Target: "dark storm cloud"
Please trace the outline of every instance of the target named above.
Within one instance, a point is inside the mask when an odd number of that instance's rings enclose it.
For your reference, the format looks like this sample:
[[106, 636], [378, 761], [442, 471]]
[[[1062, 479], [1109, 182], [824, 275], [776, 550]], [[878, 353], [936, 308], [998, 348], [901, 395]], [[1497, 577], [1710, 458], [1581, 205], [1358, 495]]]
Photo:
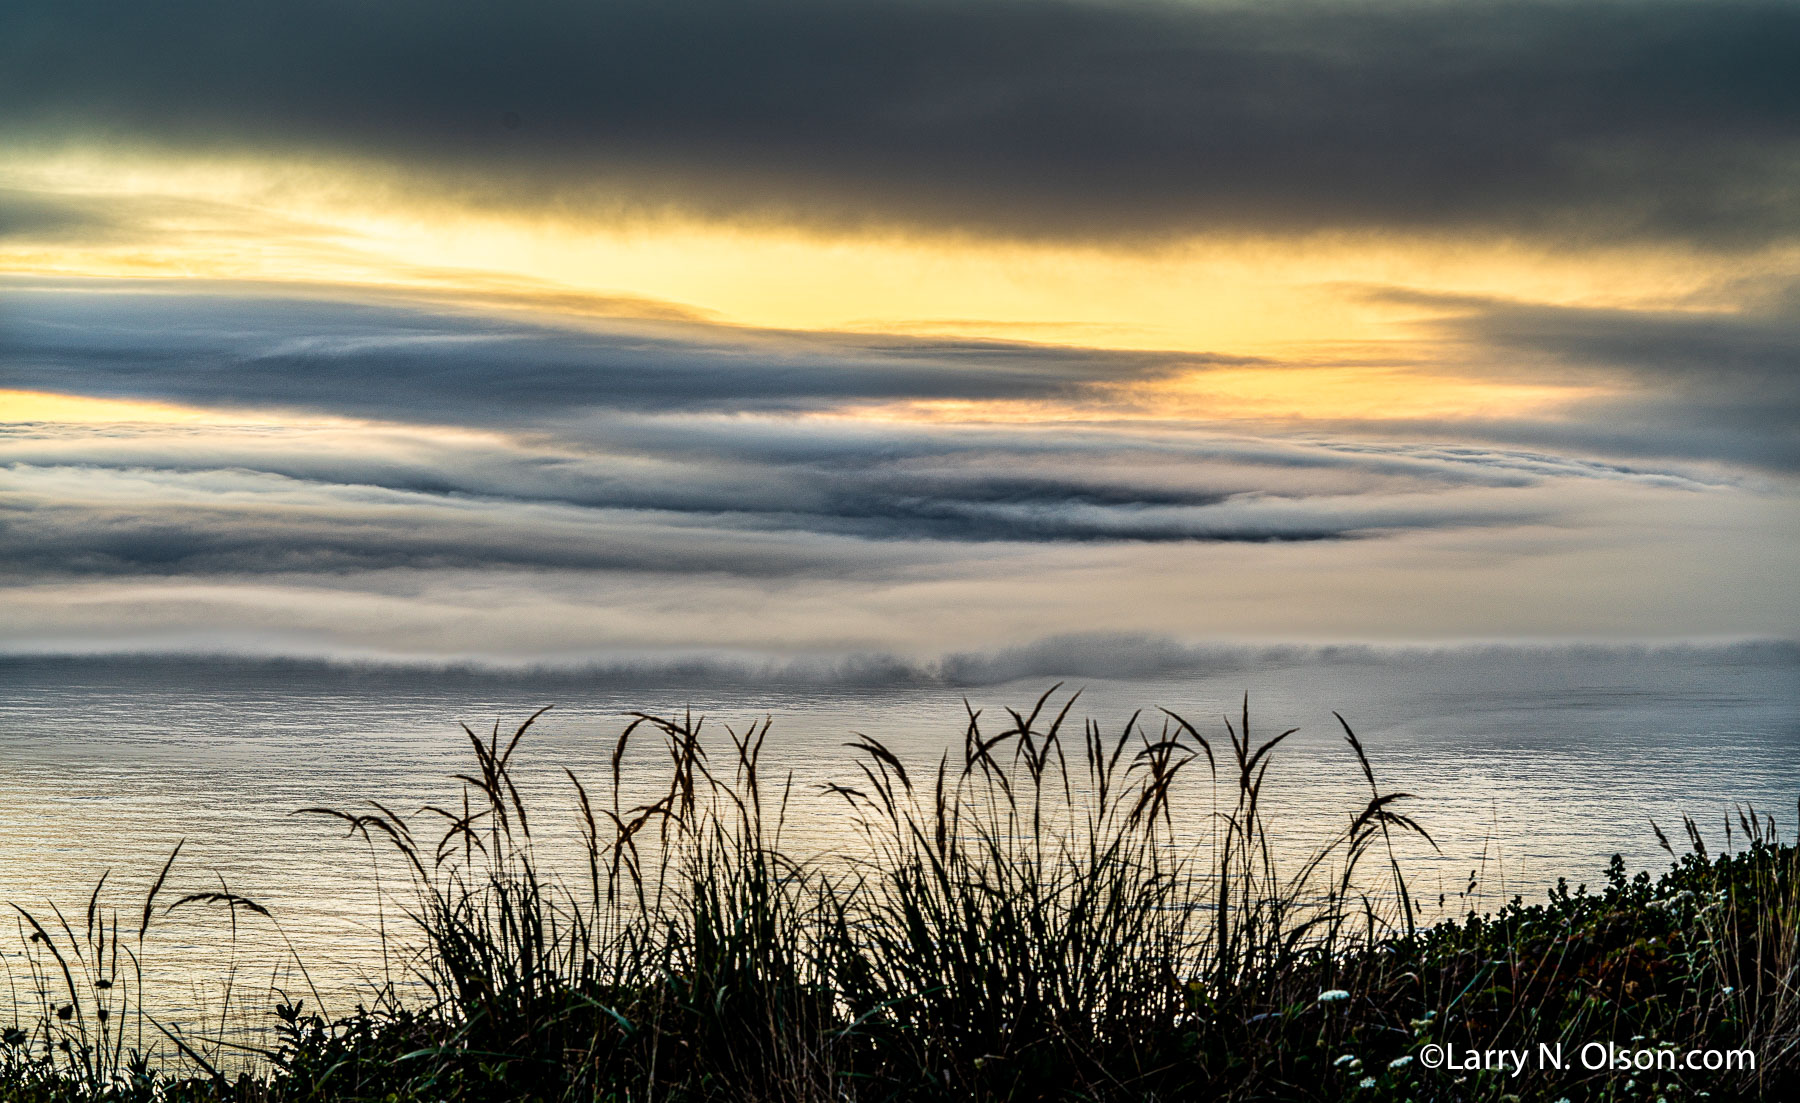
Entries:
[[968, 399], [1056, 397], [1084, 383], [1140, 377], [1170, 368], [1176, 357], [975, 341], [788, 334], [669, 322], [622, 322], [563, 328], [396, 306], [312, 299], [148, 292], [96, 283], [77, 293], [37, 289], [23, 282], [0, 309], [0, 387], [230, 404], [277, 405], [398, 419], [502, 425], [588, 407], [635, 409], [803, 409], [848, 401], [911, 398]]
[[1800, 6], [1730, 0], [1225, 5], [1152, 3], [722, 0], [446, 4], [413, 0], [257, 4], [192, 0], [147, 5], [97, 0], [17, 0], [0, 11], [0, 119], [12, 134], [53, 140], [103, 134], [190, 149], [346, 153], [383, 159], [418, 181], [494, 203], [608, 202], [834, 223], [909, 222], [1022, 235], [1146, 234], [1185, 229], [1488, 228], [1594, 237], [1648, 235], [1745, 246], [1800, 230]]

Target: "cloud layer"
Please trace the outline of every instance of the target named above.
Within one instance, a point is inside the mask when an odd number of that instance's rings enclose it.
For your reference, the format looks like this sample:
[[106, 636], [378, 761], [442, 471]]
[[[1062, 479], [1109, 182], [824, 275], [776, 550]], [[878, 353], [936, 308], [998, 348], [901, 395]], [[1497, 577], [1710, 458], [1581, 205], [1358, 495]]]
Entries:
[[[1333, 360], [1290, 363], [1230, 355], [1123, 351], [997, 341], [774, 331], [670, 319], [521, 320], [352, 291], [251, 289], [243, 285], [183, 286], [178, 292], [152, 282], [15, 280], [0, 320], [0, 388], [173, 401], [209, 406], [284, 409], [416, 423], [550, 430], [574, 439], [598, 432], [632, 439], [662, 431], [615, 415], [669, 413], [802, 415], [905, 402], [1047, 403], [1082, 409], [1086, 420], [1155, 411], [1155, 385], [1178, 375], [1203, 382], [1208, 370], [1252, 367], [1273, 373]], [[1436, 360], [1475, 379], [1595, 387], [1599, 395], [1535, 419], [1456, 418], [1377, 425], [1336, 424], [1334, 431], [1529, 450], [1638, 461], [1711, 460], [1778, 471], [1800, 471], [1800, 332], [1788, 284], [1776, 283], [1731, 309], [1589, 308], [1395, 291], [1377, 293], [1430, 308], [1417, 340], [1388, 353], [1399, 360]], [[751, 448], [855, 467], [870, 442], [832, 429], [771, 435], [746, 425]], [[1022, 504], [1038, 493], [1029, 474], [982, 492]], [[721, 429], [703, 447], [731, 449], [730, 434]], [[1071, 492], [1070, 502], [1111, 493], [1103, 488]]]
[[1183, 364], [1242, 362], [1241, 358], [1142, 354], [971, 341], [776, 333], [681, 322], [613, 320], [580, 328], [438, 311], [362, 299], [207, 293], [191, 286], [169, 295], [147, 285], [88, 283], [59, 290], [21, 281], [0, 322], [0, 386], [244, 405], [276, 405], [405, 420], [475, 422], [535, 420], [569, 409], [809, 409], [858, 400], [1046, 398], [1067, 394], [1082, 384], [1139, 378]]
[[1757, 247], [1800, 231], [1799, 8], [1770, 0], [1444, 4], [1417, 2], [1232, 4], [773, 0], [749, 5], [718, 0], [437, 4], [332, 0], [272, 5], [183, 0], [147, 7], [104, 0], [21, 0], [0, 12], [0, 120], [13, 141], [125, 140], [187, 150], [369, 158], [411, 184], [503, 206], [659, 209], [837, 225], [908, 224], [1035, 238], [1354, 228], [1540, 233], [1565, 238], [1678, 240], [1719, 247]]
[[[1139, 394], [1176, 371], [1240, 370], [1241, 361], [1009, 344], [758, 331], [689, 321], [591, 318], [554, 323], [376, 298], [99, 282], [16, 281], [0, 326], [0, 389], [181, 403], [164, 421], [11, 418], [0, 434], [0, 640], [14, 647], [89, 646], [101, 639], [180, 648], [200, 639], [278, 653], [578, 657], [607, 649], [942, 652], [1082, 629], [1249, 636], [1687, 635], [1770, 631], [1795, 613], [1783, 581], [1795, 547], [1790, 431], [1780, 421], [1789, 333], [1772, 315], [1711, 317], [1437, 302], [1436, 340], [1499, 358], [1489, 370], [1522, 378], [1575, 372], [1624, 382], [1600, 405], [1509, 423], [1257, 423], [1150, 417]], [[914, 405], [948, 400], [1060, 410], [1052, 420], [914, 417]], [[1711, 390], [1717, 425], [1684, 421], [1676, 407]], [[1692, 332], [1691, 341], [1648, 340], [1659, 360], [1630, 343], [1635, 322], [1653, 336]], [[1743, 345], [1735, 375], [1710, 372], [1717, 347]]]

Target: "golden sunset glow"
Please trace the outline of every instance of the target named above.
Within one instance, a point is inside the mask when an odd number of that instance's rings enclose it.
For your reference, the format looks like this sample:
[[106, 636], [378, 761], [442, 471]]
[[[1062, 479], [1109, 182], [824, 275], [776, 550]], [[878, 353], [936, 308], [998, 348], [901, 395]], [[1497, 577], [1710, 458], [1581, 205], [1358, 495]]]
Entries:
[[[1513, 241], [1331, 234], [1282, 239], [1223, 236], [1103, 247], [880, 231], [844, 236], [788, 226], [702, 221], [670, 214], [574, 215], [496, 210], [417, 193], [358, 165], [63, 154], [34, 158], [27, 153], [0, 171], [0, 186], [33, 187], [142, 214], [137, 233], [62, 247], [0, 242], [0, 271], [97, 277], [309, 282], [441, 295], [532, 311], [694, 316], [750, 327], [962, 337], [1096, 347], [1313, 359], [1323, 343], [1404, 341], [1445, 306], [1386, 292], [1403, 291], [1603, 307], [1679, 307], [1712, 301], [1728, 274], [1721, 262], [1660, 246], [1573, 253]], [[1369, 409], [1395, 405], [1394, 375], [1340, 371], [1328, 374], [1334, 400]], [[1293, 378], [1249, 387], [1240, 377], [1216, 397], [1232, 409], [1263, 409], [1297, 385]], [[1433, 397], [1403, 402], [1442, 414], [1459, 393], [1477, 405], [1526, 399], [1525, 394], [1433, 385]], [[1374, 389], [1363, 399], [1349, 399], [1358, 379]], [[1770, 255], [1755, 266], [1779, 265], [1790, 257]]]
[[[43, 424], [77, 426], [128, 425], [233, 428], [275, 427], [280, 428], [346, 429], [371, 425], [366, 420], [281, 410], [192, 405], [132, 399], [102, 398], [72, 394], [10, 390], [0, 390], [0, 424]], [[471, 436], [470, 431], [440, 428], [433, 431], [446, 436]]]
[[1117, 386], [1096, 385], [1084, 401], [911, 401], [854, 408], [856, 417], [886, 421], [1019, 423], [1100, 420], [1194, 422], [1226, 421], [1287, 422], [1356, 420], [1369, 422], [1480, 417], [1552, 416], [1571, 403], [1608, 394], [1607, 388], [1579, 385], [1554, 386], [1490, 381], [1407, 369], [1346, 367], [1289, 367], [1277, 369], [1219, 368], [1181, 372], [1164, 379]]
[[217, 424], [220, 419], [218, 414], [204, 410], [155, 402], [105, 399], [80, 396], [5, 390], [0, 390], [0, 423], [125, 424]]

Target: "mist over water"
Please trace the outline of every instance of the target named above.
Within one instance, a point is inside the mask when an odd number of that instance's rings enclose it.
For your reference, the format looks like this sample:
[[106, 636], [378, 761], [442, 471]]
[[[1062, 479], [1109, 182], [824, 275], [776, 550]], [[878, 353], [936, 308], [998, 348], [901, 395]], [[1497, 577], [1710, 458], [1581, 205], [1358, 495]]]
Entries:
[[[1151, 639], [1056, 640], [1014, 651], [915, 663], [879, 658], [822, 664], [705, 660], [573, 670], [482, 670], [178, 657], [10, 657], [0, 663], [0, 899], [78, 913], [101, 874], [130, 911], [179, 840], [187, 840], [170, 882], [172, 893], [228, 886], [269, 906], [324, 988], [344, 994], [381, 973], [380, 924], [404, 930], [404, 915], [378, 908], [370, 849], [324, 818], [291, 815], [300, 808], [378, 800], [402, 813], [455, 797], [469, 747], [458, 725], [505, 730], [550, 704], [517, 755], [538, 831], [551, 851], [574, 837], [574, 803], [564, 767], [604, 793], [614, 743], [633, 710], [703, 714], [711, 726], [774, 721], [762, 760], [771, 778], [793, 777], [785, 843], [798, 853], [840, 853], [854, 841], [843, 803], [818, 787], [855, 776], [846, 741], [864, 732], [923, 766], [961, 747], [969, 703], [998, 732], [1007, 706], [1023, 710], [1060, 680], [1053, 708], [1080, 689], [1070, 720], [1090, 718], [1111, 736], [1140, 708], [1154, 731], [1166, 707], [1212, 738], [1247, 698], [1257, 737], [1300, 728], [1274, 756], [1271, 814], [1297, 853], [1341, 826], [1368, 794], [1332, 712], [1340, 712], [1365, 742], [1382, 788], [1415, 794], [1409, 809], [1440, 845], [1408, 852], [1417, 894], [1445, 914], [1537, 894], [1560, 878], [1597, 885], [1610, 854], [1621, 852], [1633, 869], [1663, 867], [1651, 820], [1673, 835], [1687, 812], [1720, 844], [1725, 811], [1743, 802], [1770, 813], [1790, 832], [1800, 788], [1800, 647], [1784, 643], [1656, 648], [1551, 647], [1196, 649]], [[215, 921], [169, 916], [162, 951], [197, 971], [223, 960]], [[1190, 837], [1205, 836], [1209, 796], [1202, 779], [1182, 794]], [[628, 763], [626, 787], [653, 785], [655, 760], [641, 755]], [[1482, 881], [1475, 897], [1462, 896], [1473, 870]], [[382, 865], [390, 891], [401, 871]]]

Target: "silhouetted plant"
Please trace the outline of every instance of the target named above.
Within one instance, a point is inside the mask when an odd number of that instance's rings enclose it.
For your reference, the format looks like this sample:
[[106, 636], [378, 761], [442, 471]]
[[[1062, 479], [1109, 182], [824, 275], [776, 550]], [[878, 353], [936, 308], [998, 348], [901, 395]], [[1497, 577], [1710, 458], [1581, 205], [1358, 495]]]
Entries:
[[[841, 851], [802, 859], [783, 845], [793, 782], [763, 776], [767, 722], [709, 737], [700, 719], [635, 714], [618, 739], [600, 791], [568, 772], [582, 845], [574, 867], [542, 858], [513, 760], [539, 712], [508, 735], [466, 732], [474, 762], [457, 803], [418, 811], [308, 809], [397, 854], [412, 882], [408, 910], [418, 935], [390, 947], [411, 975], [352, 1016], [334, 1018], [273, 992], [274, 1045], [226, 1075], [224, 1018], [209, 1040], [163, 1028], [144, 1008], [141, 960], [154, 915], [203, 905], [266, 922], [264, 909], [222, 886], [157, 907], [168, 866], [123, 936], [97, 885], [81, 926], [19, 912], [30, 960], [29, 1009], [0, 1039], [0, 1098], [359, 1100], [552, 1099], [1603, 1099], [1624, 1098], [1619, 1078], [1597, 1073], [1432, 1074], [1411, 1059], [1427, 1041], [1479, 1048], [1626, 1039], [1756, 1050], [1754, 1073], [1645, 1076], [1637, 1095], [1783, 1098], [1794, 1086], [1800, 1023], [1800, 867], [1769, 819], [1745, 810], [1716, 858], [1688, 820], [1689, 850], [1662, 879], [1627, 878], [1618, 859], [1603, 893], [1559, 886], [1543, 903], [1421, 927], [1395, 837], [1430, 838], [1379, 783], [1358, 735], [1338, 717], [1368, 798], [1346, 812], [1344, 829], [1285, 867], [1264, 788], [1271, 760], [1291, 731], [1254, 736], [1247, 704], [1215, 740], [1179, 715], [1135, 716], [1115, 734], [1069, 720], [1075, 696], [1050, 709], [1056, 688], [989, 731], [971, 709], [960, 748], [922, 765], [863, 735], [850, 744], [856, 778], [828, 786], [850, 817]], [[647, 754], [662, 762], [661, 784], [634, 799], [625, 777]]]

